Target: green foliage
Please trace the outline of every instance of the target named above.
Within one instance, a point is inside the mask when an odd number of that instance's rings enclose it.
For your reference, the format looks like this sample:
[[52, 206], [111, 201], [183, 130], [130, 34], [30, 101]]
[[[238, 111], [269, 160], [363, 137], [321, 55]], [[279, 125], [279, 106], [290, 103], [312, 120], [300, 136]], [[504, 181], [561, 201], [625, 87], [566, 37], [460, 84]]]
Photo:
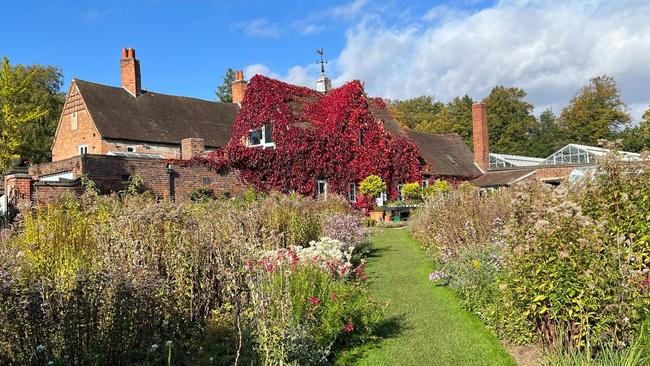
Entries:
[[189, 197], [192, 202], [206, 202], [216, 199], [215, 195], [214, 190], [208, 187], [200, 187], [190, 192]]
[[423, 191], [419, 183], [417, 181], [412, 183], [407, 183], [402, 186], [401, 194], [403, 199], [406, 200], [419, 201], [422, 199]]
[[537, 121], [532, 114], [534, 106], [523, 99], [528, 95], [523, 89], [511, 87], [498, 86], [493, 88], [489, 96], [483, 101], [487, 104], [489, 124], [489, 143], [491, 151], [519, 155], [531, 155], [529, 139], [531, 131], [537, 128]]
[[265, 364], [273, 364], [318, 365], [327, 364], [332, 352], [367, 341], [382, 316], [377, 303], [372, 301], [366, 288], [356, 283], [347, 281], [333, 281], [330, 275], [318, 267], [301, 265], [291, 270], [283, 268], [262, 274], [260, 291], [270, 297], [260, 295], [260, 304], [264, 304], [256, 316], [264, 321], [258, 322], [257, 332], [262, 334], [260, 346]]
[[451, 191], [453, 187], [449, 182], [444, 180], [436, 179], [433, 183], [426, 187], [423, 191], [423, 196], [426, 198], [435, 196], [447, 193]]
[[608, 76], [599, 76], [594, 78], [575, 95], [568, 106], [561, 111], [560, 122], [562, 133], [567, 142], [596, 145], [600, 139], [610, 139], [615, 131], [628, 125], [631, 120], [627, 106], [623, 101], [618, 88], [613, 78]]
[[362, 194], [372, 198], [378, 197], [381, 193], [387, 191], [387, 186], [385, 182], [379, 176], [375, 175], [370, 175], [363, 180], [360, 184], [359, 189]]
[[399, 122], [405, 126], [412, 129], [416, 129], [418, 125], [434, 121], [436, 115], [444, 106], [444, 104], [438, 101], [437, 102], [433, 96], [422, 96], [402, 101], [396, 101], [390, 104], [390, 108]]
[[[43, 69], [38, 67], [25, 68], [21, 67], [12, 67], [9, 63], [9, 59], [4, 56], [0, 70], [0, 172], [8, 167], [11, 161], [20, 156], [21, 147], [23, 151], [35, 148], [28, 143], [38, 142], [44, 132], [48, 137], [53, 135], [53, 126], [39, 126], [35, 124], [52, 123], [47, 121], [47, 117], [52, 115], [56, 106], [52, 101], [42, 97], [38, 92], [42, 92], [40, 84], [47, 84], [43, 79]], [[60, 75], [57, 74], [53, 83], [52, 88], [60, 88]]]
[[216, 95], [219, 101], [224, 102], [232, 102], [232, 82], [235, 81], [235, 71], [229, 67], [226, 71], [224, 75], [222, 84], [217, 87], [216, 91]]
[[468, 145], [471, 145], [472, 127], [472, 119], [471, 110], [473, 101], [468, 95], [461, 97], [456, 97], [447, 104], [435, 101], [433, 97], [424, 96], [402, 101], [393, 102], [390, 107], [398, 121], [403, 125], [417, 131], [421, 132], [441, 134], [448, 133], [458, 133]]
[[539, 115], [537, 127], [532, 130], [531, 129], [529, 155], [540, 157], [546, 157], [550, 155], [555, 151], [562, 147], [561, 144], [560, 131], [556, 116], [552, 110], [553, 109], [546, 109]]

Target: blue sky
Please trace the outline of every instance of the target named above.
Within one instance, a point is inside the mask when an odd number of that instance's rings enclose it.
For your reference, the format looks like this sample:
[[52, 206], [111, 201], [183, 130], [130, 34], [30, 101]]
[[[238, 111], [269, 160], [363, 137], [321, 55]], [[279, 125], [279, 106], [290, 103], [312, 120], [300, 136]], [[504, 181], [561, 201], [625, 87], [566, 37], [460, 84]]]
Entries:
[[405, 98], [429, 93], [444, 101], [464, 93], [481, 100], [494, 85], [520, 86], [529, 92], [529, 100], [539, 108], [552, 107], [558, 112], [590, 77], [606, 73], [615, 77], [634, 116], [638, 118], [650, 101], [650, 4], [643, 0], [606, 1], [602, 0], [569, 1], [527, 0], [477, 1], [388, 1], [366, 0], [325, 1], [226, 1], [158, 0], [68, 1], [13, 1], [2, 5], [0, 55], [8, 55], [13, 63], [39, 63], [60, 66], [67, 82], [73, 77], [113, 85], [119, 84], [119, 56], [121, 47], [134, 47], [142, 65], [142, 81], [145, 88], [160, 92], [214, 99], [214, 91], [227, 67], [244, 69], [247, 77], [260, 73], [297, 84], [312, 85], [318, 74], [314, 49], [324, 47], [329, 61], [329, 73], [336, 86], [352, 79], [363, 79], [370, 94], [392, 98]]

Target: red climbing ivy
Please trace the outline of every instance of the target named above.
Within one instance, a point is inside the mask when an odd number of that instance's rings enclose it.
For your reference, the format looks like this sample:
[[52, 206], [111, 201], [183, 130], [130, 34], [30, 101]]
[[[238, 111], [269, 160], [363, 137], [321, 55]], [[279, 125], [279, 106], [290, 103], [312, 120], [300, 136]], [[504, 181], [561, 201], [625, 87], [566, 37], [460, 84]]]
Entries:
[[[328, 191], [346, 195], [350, 182], [359, 182], [369, 175], [374, 174], [381, 176], [390, 188], [391, 197], [397, 197], [397, 184], [421, 180], [417, 146], [407, 138], [391, 135], [384, 130], [383, 123], [371, 113], [371, 107], [378, 109], [387, 108], [381, 99], [371, 99], [366, 96], [362, 84], [358, 81], [352, 81], [326, 94], [322, 94], [310, 89], [292, 85], [258, 75], [250, 80], [245, 98], [232, 129], [231, 140], [225, 148], [212, 153], [200, 160], [218, 169], [228, 165], [239, 170], [244, 181], [263, 191], [273, 190], [288, 192], [293, 190], [304, 195], [313, 195], [316, 190], [316, 181], [321, 178], [328, 181]], [[246, 142], [249, 131], [262, 127], [266, 122], [271, 124], [275, 148], [247, 147]]]

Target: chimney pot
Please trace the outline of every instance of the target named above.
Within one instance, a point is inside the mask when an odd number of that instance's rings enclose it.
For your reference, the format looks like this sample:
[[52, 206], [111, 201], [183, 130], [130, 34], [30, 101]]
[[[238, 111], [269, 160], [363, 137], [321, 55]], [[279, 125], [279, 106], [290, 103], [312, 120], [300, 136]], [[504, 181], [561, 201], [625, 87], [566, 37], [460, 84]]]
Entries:
[[474, 154], [474, 162], [486, 173], [489, 168], [489, 145], [488, 124], [487, 105], [483, 102], [472, 104], [472, 112], [473, 132], [472, 136], [473, 140]]
[[128, 57], [128, 53], [127, 48], [123, 48], [122, 51], [122, 58], [126, 58]]

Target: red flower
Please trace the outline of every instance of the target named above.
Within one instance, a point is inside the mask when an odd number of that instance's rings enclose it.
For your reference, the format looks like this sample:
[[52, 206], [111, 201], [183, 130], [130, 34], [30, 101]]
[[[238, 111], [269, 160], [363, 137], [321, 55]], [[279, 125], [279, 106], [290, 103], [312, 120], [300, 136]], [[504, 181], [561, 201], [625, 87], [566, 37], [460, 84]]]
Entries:
[[272, 272], [274, 269], [274, 265], [271, 263], [267, 263], [265, 270], [268, 272]]
[[337, 299], [337, 295], [336, 292], [333, 292], [330, 297], [331, 297], [331, 299], [335, 301]]
[[309, 301], [314, 305], [318, 305], [320, 301], [318, 297], [313, 296], [309, 298]]
[[342, 329], [343, 329], [344, 332], [349, 333], [354, 331], [354, 327], [353, 323], [349, 322], [349, 323], [344, 324]]

